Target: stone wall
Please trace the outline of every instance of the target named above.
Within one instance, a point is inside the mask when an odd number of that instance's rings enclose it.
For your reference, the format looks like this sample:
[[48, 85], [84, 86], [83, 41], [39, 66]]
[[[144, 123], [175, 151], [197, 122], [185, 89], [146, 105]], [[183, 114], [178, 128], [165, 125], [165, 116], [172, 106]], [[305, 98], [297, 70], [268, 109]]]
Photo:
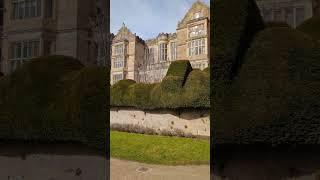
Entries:
[[179, 130], [187, 134], [191, 134], [197, 136], [210, 136], [210, 117], [209, 110], [184, 110], [179, 112], [171, 110], [160, 110], [146, 111], [130, 108], [110, 108], [110, 124], [133, 125], [137, 125], [143, 128], [150, 128], [157, 131], [172, 130]]

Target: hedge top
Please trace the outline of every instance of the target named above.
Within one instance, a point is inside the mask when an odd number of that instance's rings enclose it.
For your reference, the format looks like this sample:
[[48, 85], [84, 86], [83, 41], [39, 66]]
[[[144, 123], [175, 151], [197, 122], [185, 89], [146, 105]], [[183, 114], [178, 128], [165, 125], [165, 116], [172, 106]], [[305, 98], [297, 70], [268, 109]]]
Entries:
[[[134, 107], [147, 110], [154, 109], [169, 109], [192, 108], [210, 108], [209, 97], [209, 72], [205, 71], [193, 70], [189, 61], [176, 61], [171, 63], [166, 76], [164, 78], [161, 83], [153, 84], [148, 84], [136, 83], [132, 80], [123, 80], [118, 82], [111, 87], [111, 106]], [[195, 77], [195, 75], [199, 75], [199, 77]]]
[[307, 34], [314, 39], [320, 42], [320, 17], [316, 16], [313, 17], [307, 20], [297, 27], [297, 29]]
[[213, 5], [213, 22], [211, 27], [212, 31], [211, 37], [214, 37], [213, 44], [211, 52], [213, 52], [214, 57], [211, 61], [211, 74], [214, 80], [229, 80], [233, 78], [237, 72], [238, 66], [240, 65], [244, 55], [252, 39], [256, 33], [264, 28], [264, 23], [257, 6], [255, 0], [214, 0]]
[[316, 60], [320, 58], [319, 49], [314, 41], [307, 35], [291, 28], [278, 27], [280, 28], [269, 28], [259, 33], [255, 38], [249, 49], [238, 76], [234, 80], [223, 98], [215, 108], [214, 113], [220, 119], [214, 121], [215, 127], [213, 131], [214, 143], [247, 144], [251, 144], [262, 143], [271, 145], [286, 144], [318, 144], [320, 137], [317, 132], [320, 125], [319, 113], [320, 111], [320, 85], [319, 81], [320, 73], [315, 70], [320, 68], [320, 62]]
[[33, 59], [28, 62], [11, 74], [0, 78], [0, 140], [9, 140], [39, 142], [74, 142], [84, 144], [91, 147], [105, 151], [107, 138], [105, 130], [106, 128], [106, 120], [108, 116], [105, 110], [107, 106], [107, 91], [108, 89], [106, 84], [107, 70], [102, 68], [94, 67], [85, 67], [77, 60], [71, 57], [59, 56], [50, 56]]

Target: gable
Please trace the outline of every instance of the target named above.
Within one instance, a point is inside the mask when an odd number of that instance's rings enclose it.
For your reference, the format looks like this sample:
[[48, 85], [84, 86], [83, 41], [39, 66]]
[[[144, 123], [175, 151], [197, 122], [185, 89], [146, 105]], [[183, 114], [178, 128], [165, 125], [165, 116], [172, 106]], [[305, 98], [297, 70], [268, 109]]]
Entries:
[[115, 36], [113, 40], [114, 42], [126, 40], [131, 41], [135, 40], [135, 36], [125, 25], [122, 27], [121, 28]]
[[193, 17], [195, 13], [200, 12], [202, 18], [203, 17], [208, 17], [209, 19], [210, 14], [209, 7], [205, 4], [199, 1], [196, 1], [188, 11], [184, 17], [178, 24], [178, 29], [185, 27], [188, 24], [186, 23], [194, 19]]

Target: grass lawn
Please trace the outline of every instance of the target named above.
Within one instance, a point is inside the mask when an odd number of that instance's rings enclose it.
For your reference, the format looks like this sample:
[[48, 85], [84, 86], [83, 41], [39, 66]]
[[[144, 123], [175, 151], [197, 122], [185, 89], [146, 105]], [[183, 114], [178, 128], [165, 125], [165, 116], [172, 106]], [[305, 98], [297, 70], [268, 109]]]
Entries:
[[209, 164], [210, 160], [210, 141], [202, 139], [196, 139], [176, 137], [172, 137], [149, 135], [127, 133], [123, 132], [111, 131], [110, 134], [110, 143], [111, 157], [121, 159], [135, 161], [152, 164], [176, 165], [197, 164]]

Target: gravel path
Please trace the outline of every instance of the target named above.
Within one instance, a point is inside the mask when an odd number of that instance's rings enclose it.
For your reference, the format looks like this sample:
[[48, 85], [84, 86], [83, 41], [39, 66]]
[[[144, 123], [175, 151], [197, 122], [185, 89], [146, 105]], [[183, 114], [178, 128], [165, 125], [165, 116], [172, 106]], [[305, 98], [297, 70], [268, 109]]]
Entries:
[[190, 166], [173, 166], [153, 165], [134, 162], [115, 159], [112, 158], [110, 162], [111, 162], [111, 180], [210, 180], [210, 165]]

